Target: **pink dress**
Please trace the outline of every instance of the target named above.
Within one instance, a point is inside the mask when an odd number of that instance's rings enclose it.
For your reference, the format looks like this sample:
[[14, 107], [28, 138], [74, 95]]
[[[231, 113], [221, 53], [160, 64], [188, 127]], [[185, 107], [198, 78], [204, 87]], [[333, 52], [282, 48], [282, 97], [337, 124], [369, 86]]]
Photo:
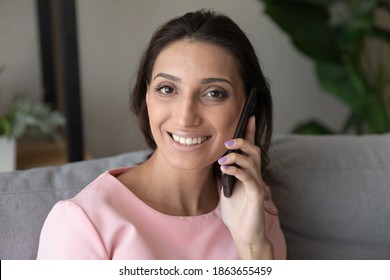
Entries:
[[[148, 206], [124, 186], [116, 177], [129, 169], [131, 167], [109, 170], [101, 175], [72, 199], [58, 202], [53, 208], [46, 219], [41, 234], [37, 259], [136, 259], [140, 260], [151, 259], [238, 259], [239, 256], [229, 231], [222, 221], [220, 206], [209, 213], [197, 216], [172, 216], [161, 213]], [[275, 258], [282, 259], [286, 257], [286, 250], [284, 237], [280, 228], [277, 216], [266, 215], [267, 233], [273, 244], [275, 253]]]

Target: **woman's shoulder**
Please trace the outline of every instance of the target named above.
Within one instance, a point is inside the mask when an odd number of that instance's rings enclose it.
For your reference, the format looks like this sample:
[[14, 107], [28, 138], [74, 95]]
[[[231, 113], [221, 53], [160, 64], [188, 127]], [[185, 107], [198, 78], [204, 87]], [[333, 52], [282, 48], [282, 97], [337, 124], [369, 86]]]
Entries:
[[132, 195], [129, 191], [116, 177], [132, 168], [133, 167], [122, 167], [105, 171], [94, 180], [86, 186], [78, 193], [74, 196], [70, 198], [61, 200], [56, 203], [51, 211], [51, 214], [56, 213], [56, 214], [63, 213], [74, 215], [74, 211], [69, 212], [70, 208], [79, 213], [83, 213], [88, 216], [91, 217], [95, 216], [109, 209], [121, 207], [126, 204], [131, 205]]
[[104, 228], [105, 224], [110, 222], [112, 223], [116, 220], [115, 217], [119, 217], [118, 213], [124, 211], [128, 208], [134, 207], [134, 200], [133, 196], [125, 186], [115, 178], [120, 174], [132, 168], [133, 167], [124, 167], [122, 168], [110, 169], [100, 175], [77, 194], [73, 197], [68, 199], [58, 201], [52, 208], [48, 216], [47, 220], [63, 221], [65, 225], [67, 221], [78, 221], [82, 224], [93, 224], [95, 229]]
[[99, 175], [98, 177], [86, 186], [77, 194], [69, 200], [76, 201], [82, 200], [86, 199], [90, 199], [92, 195], [94, 198], [103, 197], [106, 195], [111, 195], [123, 191], [123, 185], [117, 178], [117, 177], [133, 168], [132, 166], [128, 167], [122, 167], [108, 170]]

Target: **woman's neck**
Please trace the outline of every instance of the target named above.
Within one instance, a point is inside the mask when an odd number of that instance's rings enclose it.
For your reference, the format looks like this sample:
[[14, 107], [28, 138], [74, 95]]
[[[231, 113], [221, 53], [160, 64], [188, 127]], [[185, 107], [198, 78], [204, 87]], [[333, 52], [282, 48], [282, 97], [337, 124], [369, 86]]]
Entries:
[[219, 200], [219, 191], [216, 180], [213, 174], [212, 166], [203, 169], [195, 170], [185, 170], [174, 167], [165, 161], [162, 156], [155, 152], [148, 160], [131, 170], [120, 179], [131, 191], [147, 204], [153, 208], [163, 213], [175, 216], [191, 216], [205, 214], [215, 209]]

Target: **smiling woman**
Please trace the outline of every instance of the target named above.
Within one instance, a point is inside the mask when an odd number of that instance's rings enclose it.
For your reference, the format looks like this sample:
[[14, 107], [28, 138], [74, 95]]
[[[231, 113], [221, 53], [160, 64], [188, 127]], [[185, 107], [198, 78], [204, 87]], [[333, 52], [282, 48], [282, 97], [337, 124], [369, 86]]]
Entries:
[[[140, 121], [141, 128], [153, 152], [147, 160], [136, 166], [118, 168], [105, 172], [74, 198], [57, 203], [46, 220], [41, 236], [38, 258], [84, 259], [258, 259], [285, 258], [285, 243], [277, 215], [271, 214], [277, 212], [271, 198], [271, 191], [262, 178], [262, 169], [267, 163], [267, 155], [272, 129], [272, 111], [270, 91], [252, 46], [248, 39], [238, 26], [226, 16], [202, 10], [173, 19], [160, 27], [153, 36], [140, 64], [132, 98], [132, 106]], [[248, 120], [245, 138], [232, 138], [250, 89], [256, 87], [259, 101], [255, 115]], [[234, 192], [229, 198], [221, 194], [221, 172], [236, 177]], [[225, 155], [228, 150], [234, 151]]]
[[[153, 79], [147, 88], [146, 99], [151, 132], [158, 148], [156, 151], [155, 156], [161, 153], [167, 161], [164, 165], [171, 164], [180, 169], [190, 169], [203, 170], [206, 175], [209, 168], [226, 150], [224, 142], [232, 137], [245, 101], [244, 86], [239, 74], [236, 58], [228, 51], [216, 45], [189, 39], [184, 39], [175, 42], [164, 48], [156, 59], [152, 73]], [[194, 142], [199, 145], [188, 145]]]

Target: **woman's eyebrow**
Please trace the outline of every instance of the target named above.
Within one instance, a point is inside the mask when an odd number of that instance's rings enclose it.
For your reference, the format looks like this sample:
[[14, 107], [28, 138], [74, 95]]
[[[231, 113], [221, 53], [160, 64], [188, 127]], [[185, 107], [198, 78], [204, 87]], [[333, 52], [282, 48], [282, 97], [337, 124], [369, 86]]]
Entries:
[[[217, 82], [222, 82], [227, 83], [232, 86], [234, 85], [228, 80], [223, 78], [212, 77], [208, 77], [210, 78], [204, 78], [199, 81], [202, 84], [207, 84]], [[153, 81], [154, 80], [158, 77], [166, 78], [175, 82], [181, 83], [182, 82], [181, 78], [178, 77], [170, 74], [164, 73], [159, 73], [154, 77]]]
[[154, 80], [158, 77], [159, 77], [165, 78], [171, 80], [175, 82], [179, 82], [179, 83], [181, 82], [181, 78], [177, 77], [176, 76], [165, 73], [159, 73], [154, 77], [153, 81]]
[[202, 84], [205, 84], [217, 82], [222, 82], [227, 83], [232, 86], [234, 85], [228, 80], [223, 78], [215, 78], [211, 77], [209, 78], [204, 78], [200, 80], [201, 85]]

